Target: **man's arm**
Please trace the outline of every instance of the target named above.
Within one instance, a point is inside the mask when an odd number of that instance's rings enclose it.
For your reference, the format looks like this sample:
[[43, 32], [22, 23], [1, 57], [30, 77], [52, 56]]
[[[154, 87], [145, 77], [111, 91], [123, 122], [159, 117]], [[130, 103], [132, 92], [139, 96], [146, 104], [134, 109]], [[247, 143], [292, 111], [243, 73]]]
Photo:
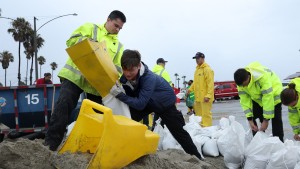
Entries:
[[145, 108], [149, 101], [153, 93], [155, 88], [155, 84], [152, 84], [156, 82], [155, 76], [152, 76], [149, 78], [150, 77], [146, 78], [145, 77], [142, 79], [143, 78], [139, 79], [144, 81], [140, 84], [140, 88], [137, 90], [139, 90], [138, 97], [131, 97], [123, 93], [120, 94], [115, 97], [117, 98], [128, 105], [129, 106], [137, 110], [142, 110]]
[[81, 41], [87, 38], [92, 38], [93, 32], [93, 30], [94, 24], [90, 23], [85, 23], [87, 24], [82, 25], [73, 32], [71, 36], [67, 41], [66, 44], [68, 47], [72, 46]]
[[213, 97], [214, 93], [214, 73], [212, 69], [211, 68], [207, 68], [205, 69], [204, 70], [204, 76], [207, 87], [207, 92], [204, 97], [207, 98], [211, 99]]
[[266, 119], [270, 119], [274, 118], [274, 105], [275, 107], [274, 100], [273, 89], [271, 80], [270, 80], [271, 78], [269, 73], [268, 73], [264, 75], [258, 81], [261, 87], [262, 100], [263, 110], [263, 117]]

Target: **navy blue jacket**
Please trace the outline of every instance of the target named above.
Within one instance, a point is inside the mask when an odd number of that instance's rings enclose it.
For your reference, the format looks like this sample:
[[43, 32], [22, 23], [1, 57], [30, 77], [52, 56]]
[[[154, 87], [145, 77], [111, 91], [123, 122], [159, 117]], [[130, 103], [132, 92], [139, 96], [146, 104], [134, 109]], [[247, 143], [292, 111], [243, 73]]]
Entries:
[[133, 87], [130, 83], [122, 74], [120, 80], [126, 93], [126, 94], [122, 93], [116, 96], [118, 99], [125, 103], [130, 107], [139, 111], [145, 110], [145, 108], [153, 110], [155, 112], [163, 112], [167, 108], [173, 105], [175, 105], [176, 99], [175, 93], [170, 85], [166, 80], [150, 71], [146, 65], [142, 62], [143, 66], [139, 71], [137, 79], [135, 84]]

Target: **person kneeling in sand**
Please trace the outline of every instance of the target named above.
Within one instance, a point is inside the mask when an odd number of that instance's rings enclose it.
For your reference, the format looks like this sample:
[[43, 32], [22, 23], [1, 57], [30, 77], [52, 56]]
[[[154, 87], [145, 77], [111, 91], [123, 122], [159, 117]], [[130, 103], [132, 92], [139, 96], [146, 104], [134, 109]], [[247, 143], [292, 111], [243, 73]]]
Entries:
[[140, 121], [144, 117], [154, 112], [162, 119], [169, 130], [174, 137], [187, 153], [195, 156], [202, 160], [201, 156], [193, 142], [191, 137], [187, 131], [182, 128], [186, 124], [182, 115], [177, 109], [175, 105], [176, 97], [172, 88], [168, 82], [161, 77], [155, 74], [148, 69], [147, 65], [141, 62], [141, 56], [139, 52], [135, 50], [130, 50], [126, 49], [123, 53], [121, 60], [121, 66], [123, 71], [123, 75], [121, 76], [120, 81], [123, 86], [123, 89], [118, 82], [111, 88], [110, 93], [123, 102], [129, 106], [132, 119], [136, 121]]

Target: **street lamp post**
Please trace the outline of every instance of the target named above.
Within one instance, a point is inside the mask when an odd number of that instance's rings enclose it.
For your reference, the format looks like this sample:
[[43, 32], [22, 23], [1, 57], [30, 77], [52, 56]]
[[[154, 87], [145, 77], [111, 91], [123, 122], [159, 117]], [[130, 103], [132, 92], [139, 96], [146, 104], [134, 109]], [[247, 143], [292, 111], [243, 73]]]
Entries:
[[0, 18], [8, 19], [14, 21], [14, 19], [8, 17], [4, 17], [0, 16]]
[[34, 45], [35, 61], [35, 67], [36, 81], [38, 78], [38, 69], [37, 54], [37, 31], [39, 30], [45, 25], [54, 20], [62, 17], [71, 15], [76, 16], [78, 15], [75, 13], [72, 14], [68, 14], [59, 16], [52, 19], [48, 21], [43, 24], [37, 29], [36, 28], [36, 22], [37, 18], [35, 16], [34, 19]]

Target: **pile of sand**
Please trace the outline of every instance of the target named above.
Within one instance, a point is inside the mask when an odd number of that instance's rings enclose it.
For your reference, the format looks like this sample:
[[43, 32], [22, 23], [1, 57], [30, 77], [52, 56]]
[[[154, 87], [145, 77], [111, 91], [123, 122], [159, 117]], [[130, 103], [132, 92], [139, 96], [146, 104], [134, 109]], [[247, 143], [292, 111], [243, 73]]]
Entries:
[[[64, 169], [85, 169], [92, 156], [91, 154], [73, 154], [67, 153], [60, 155], [55, 152], [49, 151], [47, 147], [42, 145], [43, 140], [36, 140], [32, 141], [27, 139], [19, 139], [13, 142], [9, 141], [5, 141], [0, 144], [0, 168], [7, 169], [14, 169], [18, 168], [27, 169], [57, 169], [55, 168]], [[207, 157], [204, 162], [199, 160], [194, 156], [189, 155], [180, 150], [167, 150], [163, 151], [159, 151], [153, 155], [147, 155], [136, 160], [129, 165], [124, 168], [127, 169], [155, 169], [159, 168], [186, 169], [222, 169], [226, 168], [222, 157], [213, 158], [211, 157]]]

